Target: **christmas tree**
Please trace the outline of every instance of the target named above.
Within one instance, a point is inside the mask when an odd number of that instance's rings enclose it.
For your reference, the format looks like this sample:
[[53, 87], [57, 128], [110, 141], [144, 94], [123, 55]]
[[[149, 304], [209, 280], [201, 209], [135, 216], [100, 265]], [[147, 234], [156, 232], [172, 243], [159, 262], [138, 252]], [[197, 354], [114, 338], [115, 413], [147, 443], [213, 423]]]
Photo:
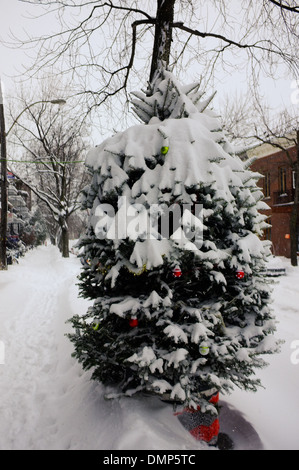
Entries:
[[91, 173], [91, 181], [83, 194], [83, 208], [89, 210], [89, 222], [86, 232], [79, 242], [83, 251], [83, 266], [80, 278], [81, 295], [95, 301], [84, 316], [75, 316], [70, 320], [74, 328], [70, 338], [75, 348], [74, 354], [86, 369], [91, 369], [93, 378], [129, 397], [139, 392], [151, 393], [187, 406], [209, 411], [213, 406], [206, 397], [208, 391], [230, 392], [235, 385], [254, 392], [260, 384], [254, 371], [266, 365], [262, 355], [272, 353], [278, 348], [273, 339], [275, 324], [269, 305], [271, 290], [264, 274], [266, 258], [270, 254], [269, 245], [260, 239], [267, 223], [258, 210], [263, 209], [262, 194], [256, 183], [260, 176], [249, 169], [249, 164], [235, 155], [223, 132], [217, 115], [209, 109], [210, 99], [204, 101], [198, 85], [180, 86], [169, 71], [163, 70], [157, 76], [146, 93], [134, 92], [133, 107], [142, 123], [116, 134], [89, 152], [86, 163]]

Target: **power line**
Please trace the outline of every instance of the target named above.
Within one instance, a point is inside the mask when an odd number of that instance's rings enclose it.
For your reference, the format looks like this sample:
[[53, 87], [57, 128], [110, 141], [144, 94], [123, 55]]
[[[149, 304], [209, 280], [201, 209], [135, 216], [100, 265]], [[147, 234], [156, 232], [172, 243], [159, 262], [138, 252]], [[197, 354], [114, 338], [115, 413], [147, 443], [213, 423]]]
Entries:
[[[49, 164], [56, 163], [64, 164], [69, 163], [85, 163], [85, 161], [84, 160], [80, 161], [38, 161], [20, 160], [7, 159], [5, 160], [9, 162], [22, 163], [36, 163], [34, 164], [43, 163]], [[0, 159], [0, 162], [4, 161], [2, 160], [4, 159]]]

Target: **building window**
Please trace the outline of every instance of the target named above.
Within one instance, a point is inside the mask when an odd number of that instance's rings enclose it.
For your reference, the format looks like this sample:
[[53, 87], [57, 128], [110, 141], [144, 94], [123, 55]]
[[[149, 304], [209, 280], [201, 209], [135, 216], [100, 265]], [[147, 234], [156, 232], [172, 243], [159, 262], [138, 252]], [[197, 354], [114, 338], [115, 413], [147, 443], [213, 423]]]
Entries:
[[282, 194], [286, 193], [286, 169], [284, 168], [280, 168], [279, 173], [279, 186], [280, 194]]
[[270, 174], [268, 171], [264, 176], [264, 185], [263, 190], [265, 199], [266, 198], [271, 196], [270, 179]]
[[296, 173], [293, 169], [292, 174], [292, 188], [295, 189], [296, 187]]

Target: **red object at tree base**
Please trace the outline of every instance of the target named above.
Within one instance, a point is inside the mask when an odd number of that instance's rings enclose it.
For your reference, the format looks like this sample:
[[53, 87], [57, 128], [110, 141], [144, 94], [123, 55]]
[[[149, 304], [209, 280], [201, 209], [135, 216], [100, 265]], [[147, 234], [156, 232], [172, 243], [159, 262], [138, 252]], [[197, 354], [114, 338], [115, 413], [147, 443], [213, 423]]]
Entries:
[[219, 433], [220, 427], [219, 420], [215, 419], [212, 423], [211, 425], [200, 425], [197, 427], [189, 431], [192, 436], [197, 440], [206, 442], [210, 444], [216, 443], [216, 439]]
[[129, 322], [130, 327], [137, 327], [138, 325], [138, 319], [136, 318], [131, 318]]
[[[184, 427], [195, 439], [199, 441], [203, 441], [211, 445], [215, 445], [219, 434], [220, 426], [218, 416], [215, 416], [208, 413], [203, 413], [198, 405], [197, 409], [191, 408], [186, 408], [181, 412], [175, 413], [181, 423]], [[209, 402], [212, 404], [217, 405], [219, 401], [219, 391], [210, 397]]]

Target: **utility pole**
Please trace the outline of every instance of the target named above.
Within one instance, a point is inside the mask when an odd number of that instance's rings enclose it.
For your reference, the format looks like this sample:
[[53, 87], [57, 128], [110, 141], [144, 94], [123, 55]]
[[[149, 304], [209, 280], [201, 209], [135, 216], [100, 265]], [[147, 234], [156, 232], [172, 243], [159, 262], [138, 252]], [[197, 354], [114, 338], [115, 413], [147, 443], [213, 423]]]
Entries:
[[7, 165], [6, 142], [5, 120], [4, 111], [4, 103], [1, 83], [0, 79], [0, 128], [1, 150], [1, 210], [0, 233], [0, 270], [7, 270], [7, 255], [6, 250], [7, 228], [7, 214], [8, 210], [7, 187]]

